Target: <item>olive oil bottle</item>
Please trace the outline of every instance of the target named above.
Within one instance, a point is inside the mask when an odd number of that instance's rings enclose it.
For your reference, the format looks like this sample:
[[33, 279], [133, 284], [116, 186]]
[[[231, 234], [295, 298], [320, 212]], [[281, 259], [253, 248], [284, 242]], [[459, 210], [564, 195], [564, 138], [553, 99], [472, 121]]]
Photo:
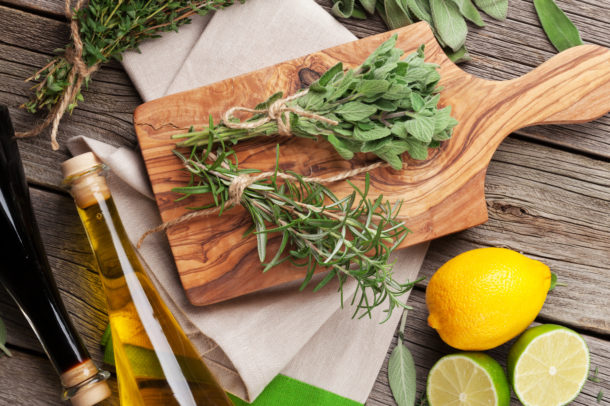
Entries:
[[103, 166], [91, 152], [72, 158], [62, 164], [65, 181], [69, 186], [98, 263], [102, 282], [106, 294], [115, 358], [121, 404], [125, 406], [184, 405], [233, 405], [202, 360], [162, 300], [146, 274], [136, 253], [128, 239], [103, 175]]
[[8, 111], [4, 105], [0, 108], [0, 283], [15, 301], [25, 316], [58, 374], [64, 388], [63, 399], [70, 399], [74, 406], [91, 406], [110, 396], [111, 392], [105, 381], [109, 376], [108, 372], [98, 370], [92, 361], [65, 309], [53, 278], [31, 206], [29, 192]]

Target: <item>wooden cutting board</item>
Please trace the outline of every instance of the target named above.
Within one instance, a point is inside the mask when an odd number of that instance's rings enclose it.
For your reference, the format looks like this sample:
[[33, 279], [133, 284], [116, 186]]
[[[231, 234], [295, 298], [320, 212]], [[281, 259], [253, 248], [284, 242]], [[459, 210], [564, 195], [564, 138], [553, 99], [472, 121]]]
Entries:
[[[381, 167], [371, 173], [371, 197], [382, 193], [389, 201], [404, 200], [400, 216], [413, 232], [403, 241], [405, 247], [475, 226], [487, 220], [484, 186], [485, 172], [493, 154], [505, 136], [518, 129], [537, 124], [586, 122], [599, 117], [610, 111], [610, 50], [598, 46], [586, 45], [570, 49], [556, 56], [523, 77], [501, 82], [480, 79], [464, 72], [447, 59], [426, 23], [418, 23], [395, 31], [380, 34], [210, 85], [145, 103], [137, 108], [134, 116], [135, 128], [162, 218], [166, 222], [188, 212], [187, 206], [196, 206], [203, 202], [193, 200], [174, 202], [178, 196], [171, 189], [185, 184], [188, 178], [171, 150], [175, 147], [170, 135], [184, 132], [193, 124], [195, 128], [207, 125], [210, 113], [217, 123], [222, 113], [232, 106], [254, 106], [279, 90], [292, 94], [311, 83], [328, 68], [341, 60], [346, 68], [356, 67], [381, 43], [394, 33], [398, 34], [397, 46], [409, 54], [425, 43], [426, 60], [440, 65], [441, 106], [451, 105], [453, 116], [459, 121], [452, 138], [430, 154], [427, 161], [406, 160], [407, 167], [401, 171]], [[171, 228], [167, 233], [179, 274], [189, 300], [195, 305], [211, 304], [303, 277], [305, 271], [285, 263], [263, 274], [253, 237], [241, 238], [250, 225], [249, 217], [242, 207], [237, 207], [218, 217], [213, 215]], [[324, 141], [275, 136], [253, 140], [236, 145], [240, 166], [273, 171], [276, 144], [280, 143], [281, 167], [307, 175], [329, 175], [371, 163], [365, 155], [346, 162]], [[340, 196], [352, 191], [345, 181], [330, 186]], [[273, 238], [267, 254], [272, 257], [279, 240]], [[364, 177], [359, 175], [354, 182], [361, 185]]]

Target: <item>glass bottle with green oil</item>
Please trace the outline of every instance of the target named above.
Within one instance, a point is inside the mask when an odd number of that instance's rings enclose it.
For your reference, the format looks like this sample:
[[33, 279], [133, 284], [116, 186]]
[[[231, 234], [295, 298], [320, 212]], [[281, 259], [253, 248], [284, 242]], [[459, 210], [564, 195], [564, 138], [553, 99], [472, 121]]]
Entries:
[[106, 183], [103, 166], [92, 152], [74, 157], [62, 164], [65, 181], [69, 186], [99, 266], [100, 274], [107, 300], [121, 404], [130, 406], [179, 405], [233, 405], [202, 360], [160, 297], [144, 270], [134, 248], [129, 241]]

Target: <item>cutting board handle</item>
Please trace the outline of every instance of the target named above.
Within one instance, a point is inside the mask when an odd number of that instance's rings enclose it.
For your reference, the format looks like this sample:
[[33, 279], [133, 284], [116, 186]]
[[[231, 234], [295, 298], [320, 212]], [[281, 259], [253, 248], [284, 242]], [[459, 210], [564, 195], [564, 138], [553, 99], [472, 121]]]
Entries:
[[[584, 45], [569, 49], [557, 55], [525, 75], [508, 81], [492, 81], [477, 78], [469, 75], [468, 87], [452, 83], [447, 89], [451, 89], [451, 94], [447, 95], [447, 103], [456, 106], [467, 106], [470, 110], [470, 130], [476, 133], [483, 132], [483, 137], [488, 144], [488, 162], [495, 150], [506, 136], [519, 129], [530, 126], [544, 124], [564, 124], [588, 122], [602, 116], [610, 111], [610, 49], [595, 45]], [[460, 94], [460, 89], [469, 95]], [[456, 77], [466, 78], [466, 74]], [[464, 103], [464, 99], [470, 99], [468, 103]], [[457, 115], [465, 117], [466, 113]]]

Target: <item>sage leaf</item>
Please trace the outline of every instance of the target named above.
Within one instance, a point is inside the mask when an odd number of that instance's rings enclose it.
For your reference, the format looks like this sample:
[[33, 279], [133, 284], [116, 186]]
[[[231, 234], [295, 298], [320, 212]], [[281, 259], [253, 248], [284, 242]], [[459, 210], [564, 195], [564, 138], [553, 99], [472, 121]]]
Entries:
[[560, 52], [566, 49], [583, 44], [580, 34], [577, 28], [561, 9], [556, 4], [553, 0], [534, 0], [534, 5], [542, 26], [548, 38], [555, 48]]
[[340, 18], [349, 18], [352, 16], [354, 9], [354, 4], [355, 0], [333, 0], [334, 4], [331, 9], [331, 13], [336, 16]]
[[373, 14], [375, 11], [376, 0], [359, 0], [359, 1], [362, 6], [369, 14]]
[[352, 121], [358, 121], [366, 119], [373, 115], [378, 109], [374, 106], [370, 105], [360, 102], [356, 101], [354, 102], [349, 102], [340, 106], [336, 109], [335, 113], [342, 116], [345, 120]]
[[384, 5], [386, 17], [386, 23], [390, 29], [395, 29], [406, 26], [413, 23], [413, 21], [410, 17], [408, 13], [406, 4], [402, 5], [401, 3], [406, 0], [384, 0]]
[[471, 0], [452, 0], [458, 7], [460, 12], [464, 17], [478, 26], [481, 27], [485, 25], [480, 14], [474, 5]]
[[0, 319], [0, 351], [10, 357], [12, 355], [10, 351], [6, 346], [7, 336], [7, 331], [4, 323], [2, 319]]
[[428, 0], [407, 0], [408, 9], [418, 20], [429, 22], [427, 23], [432, 24], [432, 19], [430, 7]]
[[463, 62], [469, 61], [472, 59], [471, 58], [465, 46], [462, 46], [459, 50], [455, 51], [448, 51], [447, 54], [448, 57], [452, 62], [457, 64]]
[[456, 5], [452, 1], [442, 0], [430, 0], [432, 18], [437, 31], [444, 43], [454, 51], [460, 49], [465, 43], [467, 32], [467, 27], [465, 21]]
[[506, 19], [508, 7], [508, 0], [474, 0], [474, 3], [482, 10], [487, 14], [493, 18], [498, 20], [502, 20]]
[[398, 406], [414, 406], [416, 395], [416, 371], [414, 361], [412, 355], [408, 349], [403, 343], [403, 339], [404, 321], [406, 321], [406, 313], [405, 311], [399, 328], [399, 336], [397, 344], [390, 357], [388, 365], [388, 378], [390, 387], [394, 398]]

